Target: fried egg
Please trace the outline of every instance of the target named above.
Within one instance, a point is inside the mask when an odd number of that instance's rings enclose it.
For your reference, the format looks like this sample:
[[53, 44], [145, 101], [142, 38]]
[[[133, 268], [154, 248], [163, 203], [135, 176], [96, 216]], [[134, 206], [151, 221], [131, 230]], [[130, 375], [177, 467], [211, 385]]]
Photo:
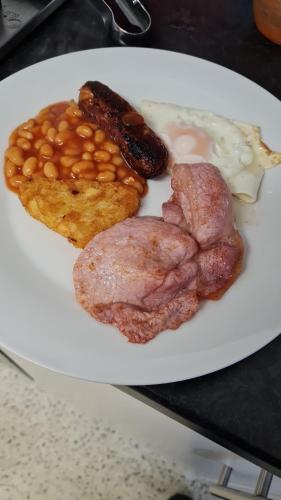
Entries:
[[208, 111], [170, 104], [147, 101], [142, 101], [141, 112], [146, 122], [162, 139], [168, 148], [170, 155], [170, 170], [175, 163], [192, 163], [209, 162], [217, 166], [228, 184], [231, 192], [242, 200], [251, 203], [256, 201], [259, 189], [264, 173], [264, 169], [271, 167], [281, 162], [281, 153], [273, 153], [262, 143], [259, 128], [252, 125], [233, 121]]

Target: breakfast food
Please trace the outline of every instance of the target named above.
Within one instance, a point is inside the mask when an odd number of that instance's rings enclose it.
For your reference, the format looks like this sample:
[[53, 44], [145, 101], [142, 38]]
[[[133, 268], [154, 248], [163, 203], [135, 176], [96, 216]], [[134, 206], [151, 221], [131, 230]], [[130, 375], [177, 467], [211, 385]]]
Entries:
[[92, 121], [108, 133], [113, 141], [118, 145], [125, 159], [132, 168], [142, 176], [146, 178], [152, 178], [157, 176], [164, 172], [167, 166], [168, 154], [167, 150], [161, 139], [146, 125], [142, 116], [125, 100], [105, 85], [96, 81], [87, 81], [80, 90], [79, 105], [89, 122]]
[[10, 134], [9, 145], [6, 151], [4, 169], [7, 186], [19, 195], [21, 202], [30, 215], [67, 238], [75, 246], [83, 248], [94, 235], [110, 226], [135, 214], [140, 206], [140, 199], [147, 191], [146, 181], [127, 165], [121, 154], [119, 147], [109, 137], [106, 132], [93, 123], [85, 120], [82, 112], [74, 101], [53, 104], [41, 110], [38, 115], [19, 126]]
[[[80, 89], [79, 106], [73, 101], [56, 103], [44, 108], [38, 115], [19, 126], [12, 132], [6, 152], [4, 170], [8, 187], [17, 193], [22, 204], [30, 215], [66, 238], [75, 246], [83, 249], [75, 264], [73, 274], [76, 297], [79, 303], [98, 321], [114, 325], [133, 343], [146, 343], [163, 330], [175, 329], [195, 315], [204, 299], [218, 300], [241, 273], [244, 248], [242, 240], [234, 225], [231, 192], [244, 201], [254, 201], [265, 169], [280, 162], [281, 154], [272, 152], [262, 143], [258, 128], [239, 122], [231, 121], [209, 112], [167, 104], [144, 101], [141, 111], [152, 129], [147, 126], [143, 117], [124, 99], [100, 82], [88, 82]], [[162, 218], [150, 216], [134, 217], [138, 210], [141, 198], [147, 191], [146, 178], [156, 177], [165, 171], [169, 161], [171, 176], [172, 197], [162, 205]]]
[[146, 194], [146, 182], [126, 164], [120, 153], [119, 147], [111, 140], [104, 130], [100, 129], [95, 123], [86, 122], [75, 101], [54, 103], [40, 111], [38, 115], [22, 124], [13, 131], [9, 140], [9, 146], [5, 153], [5, 161], [4, 170], [8, 187], [18, 193], [19, 186], [28, 179], [45, 178], [52, 180], [75, 179], [95, 180], [100, 183], [111, 182], [121, 182], [135, 188], [140, 196]]
[[22, 203], [30, 215], [69, 240], [74, 246], [82, 248], [99, 232], [104, 230], [112, 225], [133, 215], [138, 211], [140, 199], [137, 190], [120, 182], [109, 182], [103, 183], [81, 179], [55, 180], [42, 177], [23, 182], [19, 188], [19, 196]]
[[173, 194], [170, 200], [163, 205], [163, 219], [154, 217], [135, 217], [120, 223], [94, 237], [79, 256], [74, 267], [74, 284], [77, 299], [84, 308], [98, 320], [115, 325], [133, 343], [144, 343], [150, 340], [161, 331], [169, 328], [176, 329], [198, 311], [200, 298], [219, 298], [237, 277], [240, 271], [243, 253], [243, 244], [233, 222], [231, 193], [216, 167], [204, 163], [192, 165], [179, 165], [174, 168], [172, 175]]
[[171, 104], [160, 103], [149, 101], [142, 101], [141, 112], [148, 124], [164, 141], [170, 153], [170, 169], [176, 163], [191, 163], [210, 162], [219, 168], [232, 193], [244, 202], [252, 203], [256, 201], [260, 185], [264, 174], [264, 170], [281, 163], [281, 153], [272, 152], [262, 141], [259, 127], [227, 119], [208, 111]]
[[199, 303], [196, 294], [195, 286], [197, 266], [192, 260], [197, 251], [197, 244], [188, 234], [176, 226], [164, 222], [158, 217], [140, 217], [129, 219], [96, 236], [79, 256], [74, 268], [74, 281], [77, 299], [85, 309], [97, 319], [104, 322], [114, 324], [133, 343], [144, 343], [150, 340], [159, 332], [168, 328], [177, 328], [183, 322], [191, 318], [198, 309]]
[[211, 164], [201, 163], [203, 164], [175, 165], [173, 170], [171, 183], [173, 190], [173, 194], [170, 200], [163, 204], [163, 217], [166, 222], [178, 225], [187, 231], [199, 243], [200, 251], [197, 256], [198, 270], [197, 290], [200, 297], [211, 299], [218, 299], [233, 282], [241, 271], [243, 254], [243, 244], [240, 236], [233, 223], [233, 215], [231, 194], [218, 169]]

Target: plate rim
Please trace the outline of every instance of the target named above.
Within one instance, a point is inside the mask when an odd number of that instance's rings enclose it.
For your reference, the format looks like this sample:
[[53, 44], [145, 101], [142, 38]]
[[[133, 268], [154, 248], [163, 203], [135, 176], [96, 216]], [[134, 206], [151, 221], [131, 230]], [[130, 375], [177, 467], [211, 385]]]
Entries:
[[[168, 376], [165, 380], [165, 377], [161, 376], [151, 381], [151, 376], [148, 377], [150, 381], [144, 377], [141, 382], [138, 376], [138, 381], [127, 381], [125, 377], [116, 378], [114, 375], [114, 380], [110, 377], [95, 377], [94, 379], [88, 376], [75, 373], [66, 369], [61, 369], [54, 364], [53, 365], [38, 361], [36, 361], [27, 354], [20, 353], [15, 349], [10, 348], [4, 344], [1, 345], [7, 352], [13, 354], [22, 359], [37, 366], [51, 371], [55, 373], [88, 382], [92, 382], [104, 384], [128, 386], [134, 386], [132, 387], [151, 385], [159, 385], [171, 383], [182, 382], [186, 380], [192, 380], [196, 378], [207, 376], [235, 365], [240, 362], [246, 361], [246, 359], [258, 352], [268, 345], [281, 335], [279, 331], [267, 337], [260, 343], [258, 347], [253, 347], [244, 352], [247, 353], [241, 357], [241, 355], [232, 356], [231, 361], [224, 361], [218, 365], [216, 362], [216, 367], [209, 368], [203, 372], [202, 372], [188, 376]], [[227, 350], [231, 351], [231, 347], [237, 343], [233, 342], [227, 345]], [[216, 354], [224, 348], [215, 348], [211, 350]], [[263, 334], [256, 334], [259, 336]], [[255, 337], [256, 335], [250, 336]]]
[[203, 62], [227, 71], [232, 73], [234, 75], [239, 77], [256, 86], [264, 92], [266, 92], [269, 96], [274, 98], [280, 105], [280, 99], [269, 91], [256, 82], [250, 78], [228, 67], [210, 60], [182, 52], [159, 48], [150, 47], [132, 46], [119, 47], [115, 46], [108, 47], [101, 47], [79, 50], [58, 55], [45, 59], [38, 61], [19, 70], [15, 72], [0, 80], [0, 87], [2, 82], [6, 82], [9, 79], [38, 65], [45, 64], [51, 61], [61, 58], [70, 58], [73, 56], [86, 53], [103, 51], [107, 52], [124, 50], [123, 51], [141, 51], [166, 53], [172, 55], [187, 57], [194, 60]]

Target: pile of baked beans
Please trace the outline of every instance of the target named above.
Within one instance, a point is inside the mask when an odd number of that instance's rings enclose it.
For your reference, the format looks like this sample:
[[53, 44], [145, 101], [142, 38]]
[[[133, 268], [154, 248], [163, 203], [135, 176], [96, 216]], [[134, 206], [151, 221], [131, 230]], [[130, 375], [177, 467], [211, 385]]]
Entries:
[[141, 196], [146, 193], [146, 181], [127, 165], [121, 155], [119, 147], [110, 139], [105, 132], [92, 123], [85, 121], [82, 112], [74, 101], [57, 103], [42, 109], [36, 117], [28, 120], [13, 131], [9, 139], [9, 146], [5, 153], [5, 163], [4, 167], [6, 180], [8, 187], [16, 192], [22, 183], [31, 178], [45, 177], [51, 179], [68, 179], [75, 178], [108, 182], [120, 181], [135, 188]]

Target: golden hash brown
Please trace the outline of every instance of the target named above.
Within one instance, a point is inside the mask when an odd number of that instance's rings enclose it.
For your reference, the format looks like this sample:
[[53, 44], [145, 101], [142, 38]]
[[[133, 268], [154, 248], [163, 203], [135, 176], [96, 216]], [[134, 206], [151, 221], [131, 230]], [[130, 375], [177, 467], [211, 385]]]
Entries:
[[91, 240], [94, 235], [135, 214], [139, 207], [139, 196], [137, 190], [120, 182], [113, 182], [101, 183], [93, 181], [71, 179], [67, 180], [49, 180], [45, 178], [38, 178], [25, 182], [20, 186], [19, 195], [21, 202], [30, 215], [55, 231], [67, 238], [74, 246], [82, 248]]

